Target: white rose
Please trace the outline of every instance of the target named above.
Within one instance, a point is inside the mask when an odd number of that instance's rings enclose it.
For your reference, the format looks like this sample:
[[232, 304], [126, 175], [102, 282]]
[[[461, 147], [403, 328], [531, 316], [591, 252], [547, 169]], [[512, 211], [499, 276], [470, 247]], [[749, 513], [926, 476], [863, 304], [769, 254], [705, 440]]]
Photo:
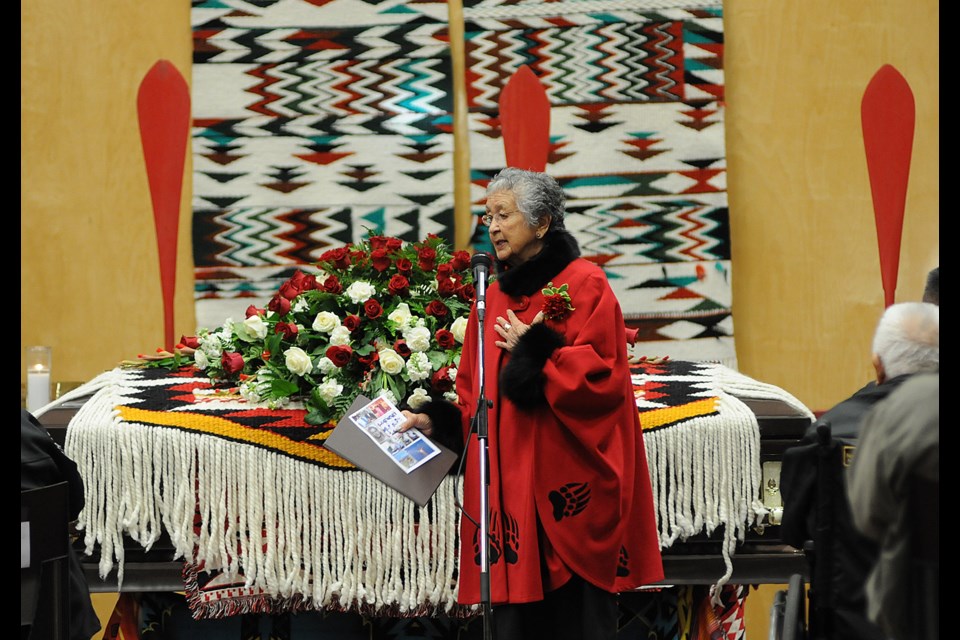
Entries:
[[242, 339], [248, 342], [253, 342], [257, 340], [263, 340], [266, 336], [268, 332], [268, 327], [262, 316], [255, 314], [243, 320], [245, 321], [237, 326], [237, 335]]
[[335, 329], [341, 326], [340, 320], [336, 314], [326, 311], [322, 311], [317, 314], [313, 322], [312, 327], [316, 331], [324, 333], [330, 333]]
[[317, 367], [320, 372], [325, 375], [329, 374], [333, 371], [337, 369], [336, 365], [328, 358], [325, 356], [318, 361]]
[[403, 336], [412, 352], [421, 352], [426, 351], [430, 348], [431, 332], [426, 326], [411, 327], [404, 331]]
[[342, 346], [350, 344], [350, 330], [346, 327], [342, 326], [338, 326], [330, 333], [330, 344], [335, 345]]
[[408, 306], [407, 303], [400, 303], [395, 310], [390, 313], [387, 318], [401, 328], [404, 328], [410, 325], [412, 319], [412, 315]]
[[403, 371], [405, 363], [402, 357], [394, 349], [384, 349], [379, 351], [379, 366], [384, 372], [390, 375], [396, 375]]
[[199, 370], [205, 370], [209, 364], [209, 360], [207, 354], [201, 349], [197, 349], [194, 354], [194, 360], [196, 365]]
[[303, 376], [309, 373], [313, 370], [313, 365], [310, 356], [302, 349], [298, 347], [291, 347], [284, 352], [286, 368], [298, 376]]
[[411, 409], [418, 410], [426, 404], [432, 401], [432, 399], [424, 388], [416, 388], [407, 400], [407, 404]]
[[451, 324], [450, 330], [457, 342], [462, 344], [464, 341], [465, 333], [467, 325], [467, 317], [459, 317]]
[[407, 363], [407, 367], [408, 375], [411, 381], [419, 381], [429, 378], [432, 372], [432, 367], [427, 355], [421, 352], [412, 353]]
[[329, 405], [332, 403], [335, 398], [339, 396], [343, 389], [343, 385], [337, 383], [334, 379], [326, 378], [317, 388], [318, 393], [325, 403]]
[[345, 292], [354, 304], [359, 304], [364, 302], [375, 295], [376, 291], [373, 285], [364, 281], [356, 281], [349, 286]]

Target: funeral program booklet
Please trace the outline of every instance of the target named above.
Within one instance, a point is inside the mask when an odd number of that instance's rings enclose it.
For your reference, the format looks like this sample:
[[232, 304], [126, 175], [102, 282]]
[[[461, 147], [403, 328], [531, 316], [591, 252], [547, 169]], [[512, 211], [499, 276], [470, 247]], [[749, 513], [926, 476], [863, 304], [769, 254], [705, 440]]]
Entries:
[[440, 450], [418, 430], [412, 429], [404, 432], [398, 431], [406, 419], [388, 398], [378, 397], [348, 417], [396, 464], [403, 470], [408, 473], [440, 454]]
[[360, 394], [356, 399], [324, 443], [325, 447], [422, 506], [426, 505], [457, 459], [457, 454], [413, 429], [403, 433], [397, 432], [405, 419], [395, 405], [383, 398], [372, 400]]

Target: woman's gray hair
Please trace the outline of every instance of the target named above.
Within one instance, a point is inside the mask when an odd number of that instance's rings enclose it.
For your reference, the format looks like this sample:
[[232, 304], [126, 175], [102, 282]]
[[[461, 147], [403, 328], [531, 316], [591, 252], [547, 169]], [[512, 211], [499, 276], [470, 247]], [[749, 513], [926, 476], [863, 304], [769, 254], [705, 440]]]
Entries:
[[536, 226], [545, 215], [551, 216], [551, 229], [563, 229], [565, 213], [565, 194], [555, 179], [544, 173], [529, 171], [508, 167], [499, 172], [489, 183], [487, 189], [487, 196], [500, 192], [510, 192], [514, 195], [518, 209], [531, 227]]
[[934, 372], [939, 371], [939, 306], [925, 302], [906, 302], [892, 305], [885, 310], [878, 324], [873, 341], [873, 353], [879, 357], [888, 378], [925, 371]]

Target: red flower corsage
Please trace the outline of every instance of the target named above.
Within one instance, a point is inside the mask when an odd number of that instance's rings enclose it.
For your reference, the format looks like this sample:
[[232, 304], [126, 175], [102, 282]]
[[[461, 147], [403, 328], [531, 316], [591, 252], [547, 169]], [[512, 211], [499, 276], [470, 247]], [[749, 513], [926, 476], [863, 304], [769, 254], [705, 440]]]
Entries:
[[572, 311], [575, 310], [568, 292], [568, 284], [564, 284], [559, 287], [554, 287], [553, 282], [548, 282], [548, 286], [541, 291], [544, 297], [542, 311], [547, 319], [555, 321], [559, 321], [567, 318]]

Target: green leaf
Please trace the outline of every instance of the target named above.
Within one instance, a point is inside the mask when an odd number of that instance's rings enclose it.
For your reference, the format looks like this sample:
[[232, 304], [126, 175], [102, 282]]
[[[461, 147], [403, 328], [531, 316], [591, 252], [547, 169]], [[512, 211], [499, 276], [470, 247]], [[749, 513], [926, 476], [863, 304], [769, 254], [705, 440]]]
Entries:
[[282, 379], [272, 379], [270, 385], [272, 394], [275, 394], [274, 397], [288, 397], [297, 394], [299, 390], [299, 386], [294, 382]]

